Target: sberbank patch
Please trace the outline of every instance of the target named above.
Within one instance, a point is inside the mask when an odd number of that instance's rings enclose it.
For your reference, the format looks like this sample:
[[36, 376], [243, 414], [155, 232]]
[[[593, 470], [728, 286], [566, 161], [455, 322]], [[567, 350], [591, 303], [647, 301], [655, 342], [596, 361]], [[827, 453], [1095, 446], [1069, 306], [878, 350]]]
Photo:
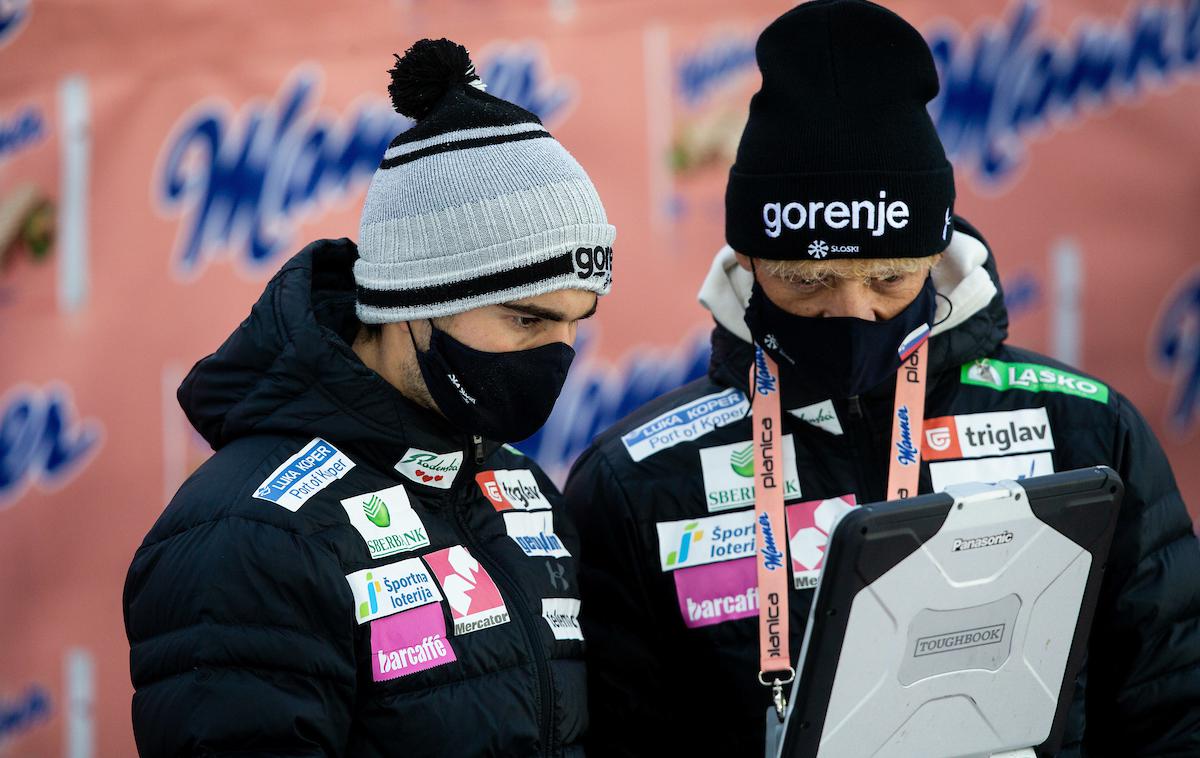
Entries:
[[1092, 400], [1102, 403], [1108, 403], [1109, 391], [1107, 386], [1093, 379], [1040, 364], [1007, 362], [991, 359], [983, 359], [961, 366], [961, 384], [985, 387], [999, 391], [1020, 390], [1031, 392], [1056, 392]]

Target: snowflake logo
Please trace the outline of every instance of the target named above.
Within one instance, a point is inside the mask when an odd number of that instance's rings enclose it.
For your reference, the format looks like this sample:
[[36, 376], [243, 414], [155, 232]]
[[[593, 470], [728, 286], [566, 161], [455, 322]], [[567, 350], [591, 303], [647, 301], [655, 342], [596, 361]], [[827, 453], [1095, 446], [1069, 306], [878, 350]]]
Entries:
[[764, 339], [764, 346], [768, 349], [775, 350], [779, 350], [779, 344], [774, 334], [767, 334]]
[[819, 259], [825, 258], [828, 254], [829, 250], [827, 243], [822, 240], [815, 240], [808, 247], [808, 254], [813, 257]]

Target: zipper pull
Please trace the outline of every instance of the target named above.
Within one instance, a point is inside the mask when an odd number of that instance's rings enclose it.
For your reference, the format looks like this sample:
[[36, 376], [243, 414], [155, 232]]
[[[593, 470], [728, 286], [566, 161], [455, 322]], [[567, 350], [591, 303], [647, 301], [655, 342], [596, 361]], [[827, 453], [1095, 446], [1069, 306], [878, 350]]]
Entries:
[[848, 405], [851, 415], [859, 419], [863, 418], [864, 416], [859, 396], [855, 395], [848, 398]]
[[474, 434], [472, 437], [472, 443], [474, 451], [474, 458], [477, 465], [482, 464], [484, 460], [484, 449], [482, 436], [478, 434]]

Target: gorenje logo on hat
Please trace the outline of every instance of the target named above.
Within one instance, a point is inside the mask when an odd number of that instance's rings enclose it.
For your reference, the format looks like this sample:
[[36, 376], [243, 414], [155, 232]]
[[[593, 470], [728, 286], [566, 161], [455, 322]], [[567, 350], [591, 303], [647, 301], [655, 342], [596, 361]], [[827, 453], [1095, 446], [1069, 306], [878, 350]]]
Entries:
[[881, 189], [878, 201], [866, 200], [819, 202], [768, 202], [763, 205], [762, 214], [766, 236], [777, 239], [785, 228], [794, 231], [803, 229], [816, 230], [821, 222], [829, 229], [838, 229], [869, 230], [874, 237], [881, 237], [890, 229], [901, 229], [909, 224], [910, 210], [906, 202], [899, 200], [887, 201], [887, 193]]

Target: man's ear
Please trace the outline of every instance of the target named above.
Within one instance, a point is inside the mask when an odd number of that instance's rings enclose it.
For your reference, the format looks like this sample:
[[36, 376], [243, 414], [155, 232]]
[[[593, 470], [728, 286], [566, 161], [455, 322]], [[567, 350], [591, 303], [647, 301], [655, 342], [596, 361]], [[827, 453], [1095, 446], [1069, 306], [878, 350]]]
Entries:
[[738, 264], [744, 269], [748, 271], [753, 271], [752, 263], [750, 257], [740, 252], [734, 251]]

